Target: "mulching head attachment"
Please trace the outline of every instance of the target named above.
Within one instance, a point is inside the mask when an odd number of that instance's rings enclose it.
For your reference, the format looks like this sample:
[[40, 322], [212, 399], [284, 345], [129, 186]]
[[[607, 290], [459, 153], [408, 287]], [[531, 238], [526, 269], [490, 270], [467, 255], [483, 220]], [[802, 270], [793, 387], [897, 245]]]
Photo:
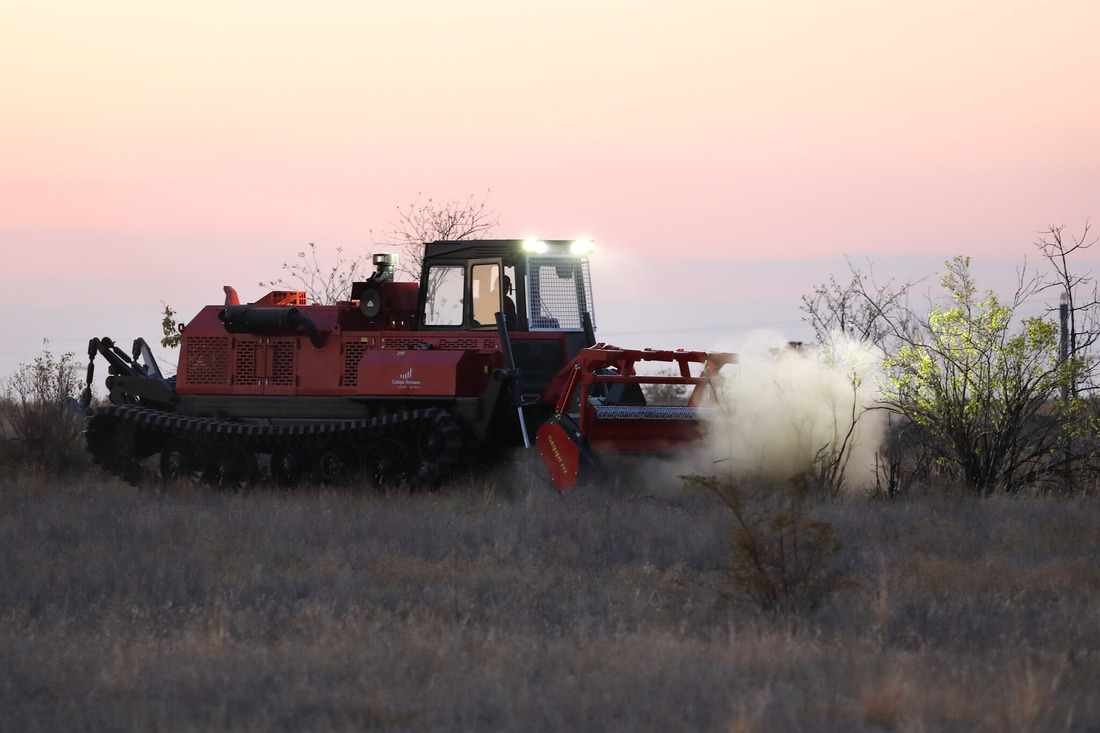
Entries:
[[[736, 354], [716, 352], [623, 349], [603, 344], [584, 349], [546, 390], [557, 395], [556, 412], [538, 431], [536, 444], [558, 491], [570, 490], [600, 453], [659, 455], [689, 450], [702, 436], [702, 422], [718, 405], [716, 385], [722, 366], [738, 361]], [[653, 375], [636, 373], [638, 362], [663, 362], [673, 365], [672, 373]], [[690, 372], [693, 364], [698, 366], [696, 377]], [[659, 394], [680, 396], [660, 399]]]

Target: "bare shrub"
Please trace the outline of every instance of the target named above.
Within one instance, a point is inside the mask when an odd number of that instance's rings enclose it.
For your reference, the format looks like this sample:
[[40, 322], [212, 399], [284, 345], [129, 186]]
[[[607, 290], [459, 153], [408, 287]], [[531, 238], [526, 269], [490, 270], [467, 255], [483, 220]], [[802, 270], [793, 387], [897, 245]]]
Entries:
[[12, 376], [3, 382], [3, 402], [0, 408], [0, 422], [3, 426], [6, 446], [4, 465], [7, 469], [33, 467], [63, 473], [85, 468], [87, 464], [82, 444], [83, 418], [68, 408], [69, 398], [75, 398], [81, 388], [80, 371], [72, 352], [57, 357], [47, 347], [33, 362], [23, 363]]
[[731, 476], [712, 476], [690, 475], [684, 478], [688, 485], [700, 488], [716, 497], [730, 510], [733, 520], [730, 537], [732, 583], [737, 590], [747, 593], [765, 609], [792, 612], [812, 610], [841, 587], [841, 580], [829, 562], [842, 549], [831, 525], [810, 516], [807, 511], [807, 478], [801, 475], [787, 487], [744, 481]]
[[875, 499], [896, 499], [928, 488], [937, 471], [935, 457], [922, 443], [918, 426], [906, 418], [889, 413], [882, 443], [875, 457], [875, 484], [868, 488], [867, 495]]

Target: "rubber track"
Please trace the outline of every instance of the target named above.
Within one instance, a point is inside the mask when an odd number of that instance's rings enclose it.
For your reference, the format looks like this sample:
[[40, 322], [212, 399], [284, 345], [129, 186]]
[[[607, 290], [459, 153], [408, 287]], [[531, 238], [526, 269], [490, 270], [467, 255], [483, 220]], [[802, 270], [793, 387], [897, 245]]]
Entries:
[[[256, 454], [267, 454], [279, 447], [298, 444], [317, 448], [335, 437], [355, 445], [365, 445], [374, 440], [390, 437], [407, 438], [432, 422], [444, 438], [444, 445], [432, 463], [420, 465], [417, 474], [413, 479], [416, 483], [433, 483], [443, 478], [460, 463], [462, 452], [462, 432], [454, 415], [438, 407], [422, 408], [371, 418], [284, 425], [263, 425], [212, 418], [183, 416], [133, 405], [112, 405], [93, 409], [86, 422], [85, 437], [88, 450], [97, 465], [133, 485], [140, 485], [148, 479], [147, 471], [141, 464], [147, 458], [160, 452], [160, 447], [173, 437], [191, 437], [198, 443], [218, 442], [220, 438], [238, 444]], [[142, 445], [157, 446], [155, 450], [142, 449]]]

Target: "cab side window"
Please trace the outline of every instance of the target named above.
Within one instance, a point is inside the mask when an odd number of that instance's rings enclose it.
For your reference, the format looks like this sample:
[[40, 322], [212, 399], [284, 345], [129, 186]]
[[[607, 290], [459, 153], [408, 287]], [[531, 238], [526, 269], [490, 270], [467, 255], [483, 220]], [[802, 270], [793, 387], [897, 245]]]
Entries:
[[495, 264], [478, 264], [471, 268], [472, 275], [471, 280], [473, 307], [473, 326], [495, 325], [495, 314], [502, 311], [501, 299], [503, 282], [500, 277], [500, 267]]
[[465, 268], [460, 265], [439, 265], [430, 267], [426, 281], [427, 292], [424, 317], [426, 326], [449, 326], [460, 327], [463, 322], [463, 295], [465, 287]]

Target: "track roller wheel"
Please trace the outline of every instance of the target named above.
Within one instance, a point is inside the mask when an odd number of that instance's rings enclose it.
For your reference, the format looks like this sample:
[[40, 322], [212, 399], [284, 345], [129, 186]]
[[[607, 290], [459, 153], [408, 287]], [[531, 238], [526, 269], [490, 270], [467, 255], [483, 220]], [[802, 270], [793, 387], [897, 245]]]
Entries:
[[412, 465], [406, 446], [397, 439], [386, 437], [371, 442], [364, 451], [364, 465], [367, 478], [373, 487], [380, 491], [391, 491], [407, 483], [411, 479]]
[[198, 448], [191, 439], [182, 436], [178, 436], [169, 440], [161, 450], [159, 462], [160, 477], [164, 483], [171, 483], [179, 481], [190, 482], [197, 482], [202, 476], [202, 464]]
[[360, 473], [360, 463], [358, 455], [353, 447], [342, 441], [334, 441], [324, 446], [317, 456], [316, 463], [316, 471], [318, 479], [326, 485], [333, 485], [344, 484], [355, 479]]
[[203, 473], [203, 481], [214, 488], [226, 490], [241, 490], [255, 478], [255, 459], [251, 452], [242, 446], [230, 443], [222, 443], [213, 447], [205, 462]]
[[92, 417], [85, 432], [86, 445], [95, 462], [103, 468], [133, 485], [140, 485], [142, 476], [141, 467], [134, 458], [134, 429], [113, 414], [101, 413]]
[[288, 489], [296, 487], [302, 483], [309, 467], [309, 459], [302, 451], [289, 447], [278, 447], [272, 453], [270, 459], [270, 473], [273, 483], [280, 488]]
[[415, 477], [417, 482], [429, 486], [436, 483], [456, 468], [461, 461], [462, 441], [462, 432], [456, 416], [448, 412], [440, 411], [424, 424], [417, 436], [417, 453], [418, 463]]

